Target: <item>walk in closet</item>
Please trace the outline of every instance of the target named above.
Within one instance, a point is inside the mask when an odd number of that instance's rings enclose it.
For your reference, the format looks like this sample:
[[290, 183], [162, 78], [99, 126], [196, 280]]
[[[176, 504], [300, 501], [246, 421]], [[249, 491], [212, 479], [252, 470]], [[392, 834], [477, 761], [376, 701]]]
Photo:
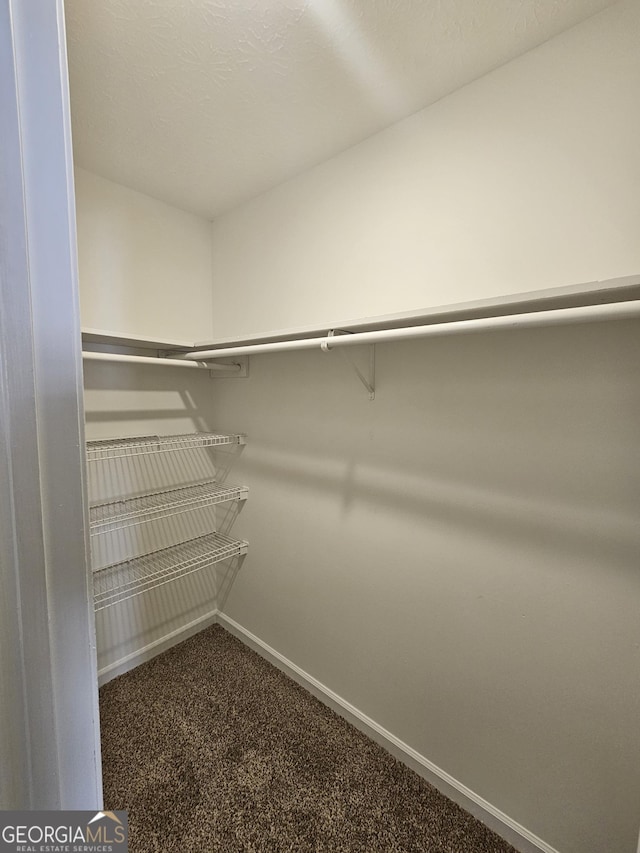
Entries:
[[[276, 2], [64, 0], [74, 168], [72, 172], [82, 345], [84, 429], [86, 520], [95, 644], [89, 651], [97, 685], [109, 691], [109, 726], [131, 692], [141, 712], [126, 717], [134, 761], [120, 763], [121, 735], [108, 747], [114, 787], [136, 770], [149, 786], [140, 802], [168, 803], [171, 790], [193, 791], [189, 821], [203, 810], [199, 791], [220, 786], [221, 802], [206, 813], [207, 831], [225, 821], [222, 777], [206, 776], [190, 754], [224, 767], [242, 802], [257, 803], [281, 770], [280, 757], [264, 759], [254, 725], [271, 707], [276, 721], [265, 724], [302, 766], [333, 767], [305, 738], [338, 751], [325, 709], [311, 711], [296, 692], [269, 694], [278, 678], [241, 650], [256, 652], [523, 853], [637, 853], [640, 824], [640, 619], [640, 392], [640, 115], [640, 6], [633, 0], [484, 0], [473, 4], [372, 0], [280, 0]], [[284, 808], [291, 840], [321, 798], [311, 781]], [[364, 796], [354, 782], [347, 800], [328, 797], [318, 823], [344, 818]], [[53, 498], [62, 463], [40, 436], [42, 484]], [[156, 734], [170, 731], [163, 757], [139, 749], [145, 725]], [[211, 734], [224, 704], [246, 742]], [[183, 689], [196, 712], [192, 731], [173, 712]], [[366, 746], [352, 738], [353, 761], [339, 760], [344, 784]], [[373, 761], [372, 788], [396, 771]], [[208, 637], [222, 637], [228, 662], [205, 646]], [[247, 691], [246, 671], [257, 678], [255, 703]], [[80, 525], [63, 535], [80, 547]], [[56, 380], [43, 348], [33, 352]], [[398, 827], [422, 821], [396, 813]], [[51, 656], [63, 648], [51, 632]]]

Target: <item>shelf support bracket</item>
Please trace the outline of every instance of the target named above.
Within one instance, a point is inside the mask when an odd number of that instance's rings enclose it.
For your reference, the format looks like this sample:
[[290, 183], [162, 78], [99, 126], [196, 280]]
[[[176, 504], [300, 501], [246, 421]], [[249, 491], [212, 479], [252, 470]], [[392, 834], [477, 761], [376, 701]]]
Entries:
[[[368, 351], [367, 358], [367, 364], [364, 369], [367, 375], [363, 371], [358, 365], [350, 352], [351, 347], [345, 349], [340, 347], [340, 352], [343, 357], [351, 366], [359, 380], [365, 388], [371, 401], [375, 400], [375, 344], [366, 345]], [[332, 329], [328, 331], [328, 338], [341, 334], [354, 334], [350, 330]]]
[[249, 378], [249, 355], [237, 356], [232, 359], [220, 360], [213, 362], [209, 362], [210, 374], [210, 378], [215, 379], [223, 378], [228, 379]]
[[[249, 355], [240, 355], [232, 358], [219, 359], [215, 362], [211, 361], [206, 364], [211, 379], [228, 378], [248, 378], [249, 374]], [[159, 363], [164, 358], [170, 359], [176, 356], [175, 351], [167, 351], [159, 350], [157, 353]], [[184, 353], [184, 351], [180, 355], [181, 359]]]

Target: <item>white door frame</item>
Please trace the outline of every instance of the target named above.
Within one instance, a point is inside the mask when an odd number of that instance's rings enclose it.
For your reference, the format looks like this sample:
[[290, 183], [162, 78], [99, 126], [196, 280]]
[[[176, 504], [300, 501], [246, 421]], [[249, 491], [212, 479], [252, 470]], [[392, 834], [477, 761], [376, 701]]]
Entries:
[[95, 639], [88, 556], [81, 352], [72, 159], [63, 0], [0, 0], [0, 754], [0, 809], [101, 809], [102, 803]]

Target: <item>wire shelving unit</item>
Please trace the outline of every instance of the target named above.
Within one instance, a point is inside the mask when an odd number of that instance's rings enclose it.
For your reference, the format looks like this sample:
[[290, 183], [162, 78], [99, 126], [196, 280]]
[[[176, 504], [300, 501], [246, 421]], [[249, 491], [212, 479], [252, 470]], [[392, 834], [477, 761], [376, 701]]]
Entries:
[[212, 480], [189, 486], [162, 490], [136, 497], [115, 500], [90, 506], [90, 531], [92, 536], [113, 532], [148, 522], [171, 518], [176, 515], [225, 502], [246, 500], [249, 490], [242, 486], [225, 485]]
[[228, 559], [241, 556], [247, 553], [248, 543], [216, 532], [164, 549], [133, 559], [108, 566], [93, 573], [95, 610], [98, 611], [205, 568]]
[[[107, 546], [107, 558], [93, 567], [94, 602], [95, 610], [99, 611], [231, 558], [240, 557], [247, 553], [248, 543], [216, 531], [213, 515], [206, 524], [211, 532], [190, 537], [168, 547], [160, 543], [168, 530], [154, 529], [154, 541], [144, 554], [135, 556], [136, 544], [118, 537], [101, 539], [101, 544]], [[188, 483], [184, 482], [136, 494], [132, 489], [130, 495], [93, 502], [90, 507], [90, 532], [93, 537], [142, 526], [150, 522], [167, 520], [184, 513], [194, 512], [224, 502], [244, 500], [248, 494], [247, 487], [230, 485], [212, 479]], [[246, 444], [245, 434], [200, 432], [180, 435], [153, 435], [89, 441], [86, 449], [88, 462], [106, 463], [95, 470], [104, 472], [107, 479], [110, 460], [124, 460], [124, 465], [129, 467], [135, 481], [139, 474], [135, 460], [141, 456], [180, 451], [196, 451], [203, 448]], [[124, 541], [126, 546], [123, 554], [121, 546]]]
[[95, 440], [87, 442], [87, 450], [86, 454], [88, 462], [134, 457], [162, 452], [171, 452], [226, 445], [245, 445], [246, 437], [241, 434], [194, 433], [185, 435], [149, 436], [140, 436], [129, 438]]

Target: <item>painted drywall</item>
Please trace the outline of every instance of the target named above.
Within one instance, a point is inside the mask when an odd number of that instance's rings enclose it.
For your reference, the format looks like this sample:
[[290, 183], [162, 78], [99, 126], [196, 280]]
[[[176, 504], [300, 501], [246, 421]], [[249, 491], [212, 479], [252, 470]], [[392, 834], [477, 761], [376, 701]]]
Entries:
[[344, 320], [636, 274], [640, 268], [640, 177], [638, 92], [640, 88], [640, 6], [633, 0], [625, 0], [402, 122], [214, 221], [214, 337], [226, 338], [314, 324], [330, 326]]
[[[249, 380], [218, 380], [211, 395], [204, 377], [163, 379], [158, 373], [92, 365], [86, 370], [89, 437], [188, 429], [199, 423], [249, 433], [249, 443], [232, 471], [234, 480], [248, 484], [252, 494], [234, 529], [252, 545], [240, 571], [218, 574], [218, 603], [231, 618], [562, 853], [634, 852], [638, 826], [638, 584], [638, 326], [627, 323], [378, 346], [377, 397], [372, 403], [338, 352], [254, 357]], [[624, 3], [397, 127], [218, 220], [214, 227], [215, 334], [224, 337], [385, 312], [637, 273], [637, 118], [630, 99], [638, 79], [638, 61], [629, 46], [638, 21], [632, 4]], [[103, 633], [106, 664], [161, 637], [161, 627], [144, 622], [122, 637], [117, 619]], [[163, 315], [144, 325], [133, 292], [123, 294], [119, 331], [178, 338], [185, 333]], [[192, 589], [173, 628], [188, 623], [200, 591]], [[108, 255], [94, 264], [100, 275], [110, 263]]]
[[640, 639], [639, 508], [640, 326], [630, 322], [532, 330], [376, 346], [376, 400], [372, 402], [341, 353], [302, 352], [252, 356], [249, 380], [221, 383], [215, 397], [215, 419], [220, 428], [247, 431], [248, 443], [234, 473], [250, 487], [250, 498], [235, 531], [251, 543], [249, 555], [237, 575], [220, 577], [219, 606], [224, 613], [560, 853], [635, 853], [639, 820], [637, 793], [640, 788]]
[[[638, 832], [639, 740], [638, 525], [639, 330], [636, 322], [377, 346], [377, 399], [371, 403], [341, 354], [303, 353], [252, 357], [249, 383], [226, 383], [216, 395], [216, 423], [250, 435], [238, 472], [252, 494], [237, 531], [251, 542], [251, 553], [239, 574], [219, 580], [219, 606], [226, 615], [560, 853], [635, 852]], [[640, 7], [624, 1], [428, 109], [213, 221], [215, 337], [226, 338], [448, 304], [635, 274], [640, 268], [640, 159], [637, 154]]]
[[[212, 333], [211, 253], [210, 225], [206, 221], [85, 171], [76, 168], [77, 229], [83, 327], [159, 339], [192, 341]], [[189, 433], [216, 429], [209, 419], [214, 384], [207, 372], [192, 374], [183, 370], [84, 362], [86, 435], [88, 440], [143, 435]], [[157, 650], [165, 638], [213, 614], [216, 608], [215, 572], [199, 572], [96, 613], [98, 667], [103, 680], [132, 665], [147, 647]], [[136, 460], [135, 465], [125, 465], [122, 460], [103, 465], [89, 464], [89, 498], [92, 503], [139, 494], [148, 489], [185, 485], [215, 475], [212, 454], [167, 454]], [[166, 524], [155, 523], [91, 538], [94, 568], [178, 543], [187, 537], [205, 534], [217, 525], [215, 511], [180, 516]]]
[[[85, 363], [85, 400], [86, 434], [88, 440], [139, 435], [160, 435], [215, 431], [212, 415], [212, 400], [217, 380], [212, 380], [207, 372], [189, 372], [174, 368], [159, 368], [101, 363]], [[216, 610], [216, 571], [208, 568], [96, 613], [98, 667], [104, 680], [134, 665], [149, 646], [156, 650], [163, 640], [214, 614]], [[146, 491], [187, 485], [213, 477], [225, 478], [235, 455], [199, 450], [99, 463], [88, 463], [88, 488], [90, 501], [94, 503], [140, 494]], [[226, 518], [218, 509], [209, 509], [98, 536], [92, 537], [93, 564], [96, 569], [112, 563], [170, 546], [220, 527]]]
[[191, 341], [210, 337], [212, 328], [211, 253], [210, 225], [207, 221], [76, 167], [75, 175], [81, 307], [83, 327], [162, 339]]
[[210, 219], [399, 120], [611, 4], [614, 0], [484, 0], [480, 3], [430, 3], [417, 0], [351, 0], [347, 3], [293, 0], [245, 5], [224, 0], [190, 0], [189, 4], [150, 0], [132, 5], [131, 0], [65, 0], [65, 13], [69, 37], [74, 147], [78, 162], [89, 170]]

